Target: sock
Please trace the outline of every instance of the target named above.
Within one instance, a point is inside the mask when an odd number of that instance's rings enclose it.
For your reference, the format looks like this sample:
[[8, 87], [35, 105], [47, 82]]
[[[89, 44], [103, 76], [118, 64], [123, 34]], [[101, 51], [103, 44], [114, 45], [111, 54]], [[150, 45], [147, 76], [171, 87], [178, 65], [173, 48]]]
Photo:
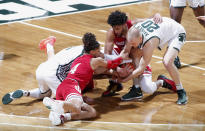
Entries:
[[47, 54], [49, 52], [54, 52], [54, 49], [52, 45], [51, 44], [47, 44], [46, 46], [47, 50]]
[[158, 88], [163, 86], [163, 82], [165, 81], [162, 80], [158, 80], [155, 82]]
[[178, 90], [182, 90], [183, 88], [182, 84], [180, 83], [181, 84], [176, 84], [177, 91]]
[[138, 85], [134, 85], [136, 89], [139, 88], [141, 87]]
[[64, 117], [66, 121], [72, 120], [71, 119], [71, 113], [66, 113], [62, 115], [64, 116]]
[[43, 99], [45, 97], [50, 97], [52, 93], [52, 91], [50, 89], [47, 91], [43, 93], [41, 92], [39, 88], [34, 88], [36, 89], [33, 89], [29, 91], [26, 91], [30, 93], [29, 94], [28, 96], [39, 99]]
[[47, 44], [46, 46], [47, 50], [48, 59], [55, 55], [53, 46], [51, 44]]

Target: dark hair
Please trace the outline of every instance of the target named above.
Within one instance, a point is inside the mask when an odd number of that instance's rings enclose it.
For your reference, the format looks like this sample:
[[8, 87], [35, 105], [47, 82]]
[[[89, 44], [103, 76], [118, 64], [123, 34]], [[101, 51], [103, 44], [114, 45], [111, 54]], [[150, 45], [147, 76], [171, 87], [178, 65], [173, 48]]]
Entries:
[[107, 22], [109, 24], [112, 26], [118, 25], [122, 25], [126, 23], [128, 18], [125, 13], [117, 10], [113, 12], [109, 15]]
[[84, 44], [84, 49], [86, 53], [88, 53], [92, 50], [94, 50], [98, 48], [99, 48], [100, 44], [96, 41], [96, 38], [94, 34], [90, 33], [85, 33], [82, 39], [82, 40]]

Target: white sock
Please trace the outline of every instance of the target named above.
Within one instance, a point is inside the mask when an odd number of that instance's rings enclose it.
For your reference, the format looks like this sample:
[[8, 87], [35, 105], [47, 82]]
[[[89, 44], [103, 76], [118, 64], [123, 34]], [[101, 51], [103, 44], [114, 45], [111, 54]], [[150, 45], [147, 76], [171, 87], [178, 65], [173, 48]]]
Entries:
[[182, 83], [178, 84], [176, 84], [177, 91], [178, 90], [184, 89], [183, 88]]
[[66, 113], [62, 115], [64, 116], [64, 117], [66, 121], [72, 120], [71, 119], [71, 113]]
[[48, 43], [46, 46], [47, 50], [47, 54], [49, 52], [54, 52], [54, 49], [52, 45]]
[[140, 88], [140, 86], [139, 85], [135, 85], [134, 84], [135, 88]]

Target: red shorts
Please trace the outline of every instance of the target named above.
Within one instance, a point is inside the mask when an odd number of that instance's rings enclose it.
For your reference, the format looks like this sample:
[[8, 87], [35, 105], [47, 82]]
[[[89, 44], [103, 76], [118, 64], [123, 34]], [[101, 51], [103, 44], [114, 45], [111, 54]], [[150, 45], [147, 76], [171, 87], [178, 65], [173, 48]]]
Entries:
[[68, 101], [72, 98], [81, 98], [82, 100], [81, 88], [79, 86], [78, 82], [76, 80], [70, 79], [65, 79], [58, 87], [56, 93], [56, 100], [63, 100]]

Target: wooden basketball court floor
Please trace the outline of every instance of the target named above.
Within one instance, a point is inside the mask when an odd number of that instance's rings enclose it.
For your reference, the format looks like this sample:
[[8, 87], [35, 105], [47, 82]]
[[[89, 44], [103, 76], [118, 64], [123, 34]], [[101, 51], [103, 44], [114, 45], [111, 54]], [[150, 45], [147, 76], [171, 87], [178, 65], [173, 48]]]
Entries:
[[[52, 126], [48, 118], [49, 112], [43, 104], [41, 100], [37, 100], [30, 98], [24, 98], [15, 101], [8, 105], [0, 104], [0, 130], [4, 131], [17, 130], [26, 131], [47, 130], [106, 130], [115, 130], [119, 131], [126, 130], [144, 130], [148, 131], [153, 130], [168, 130], [175, 131], [179, 130], [190, 131], [205, 131], [205, 29], [196, 20], [191, 9], [187, 7], [184, 12], [182, 20], [182, 24], [185, 28], [187, 32], [187, 41], [179, 55], [184, 66], [179, 70], [183, 85], [187, 92], [189, 99], [188, 104], [180, 106], [175, 103], [177, 99], [177, 94], [165, 89], [160, 89], [152, 95], [145, 94], [142, 100], [127, 102], [120, 101], [120, 97], [124, 94], [129, 91], [129, 87], [133, 84], [131, 81], [123, 84], [124, 88], [118, 95], [113, 97], [101, 98], [101, 94], [106, 88], [108, 84], [108, 80], [97, 80], [95, 91], [86, 95], [95, 99], [96, 104], [94, 106], [98, 113], [97, 118], [89, 120], [75, 121], [66, 122], [63, 126]], [[0, 60], [0, 99], [5, 93], [20, 89], [29, 90], [37, 87], [37, 83], [35, 79], [35, 71], [38, 65], [46, 60], [47, 57], [44, 52], [40, 51], [38, 47], [38, 42], [42, 39], [52, 35], [57, 37], [57, 41], [55, 45], [55, 53], [66, 47], [77, 45], [81, 45], [81, 37], [86, 32], [91, 32], [95, 34], [100, 42], [104, 43], [105, 39], [105, 31], [110, 28], [106, 21], [109, 13], [115, 10], [120, 10], [128, 13], [131, 19], [138, 17], [142, 18], [151, 16], [158, 11], [163, 16], [169, 17], [169, 5], [168, 1], [156, 1], [146, 3], [136, 4], [90, 11], [47, 18], [12, 23], [8, 24], [0, 25], [0, 52], [4, 52], [4, 60]], [[161, 62], [164, 50], [160, 51], [156, 50], [151, 63], [153, 71], [153, 80], [155, 80], [159, 74], [163, 74], [169, 77], [168, 73]]]

